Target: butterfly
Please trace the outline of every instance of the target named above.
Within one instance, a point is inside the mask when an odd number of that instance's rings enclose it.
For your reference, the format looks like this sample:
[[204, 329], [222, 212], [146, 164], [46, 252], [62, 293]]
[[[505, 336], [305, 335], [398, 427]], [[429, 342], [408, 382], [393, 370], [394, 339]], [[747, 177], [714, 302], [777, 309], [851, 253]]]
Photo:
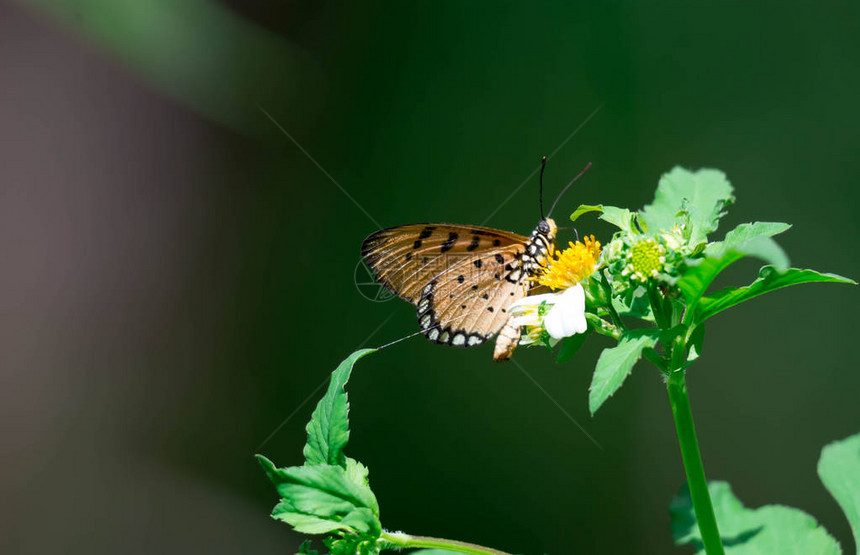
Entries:
[[[361, 247], [361, 255], [376, 280], [395, 294], [416, 306], [421, 332], [432, 342], [457, 347], [471, 347], [479, 345], [497, 335], [493, 356], [497, 362], [510, 359], [520, 338], [520, 328], [511, 323], [510, 309], [515, 302], [527, 296], [535, 284], [534, 279], [543, 269], [554, 252], [557, 227], [554, 220], [543, 216], [529, 237], [484, 226], [433, 223], [413, 224], [392, 227], [375, 232], [366, 238]], [[544, 157], [541, 168], [541, 187], [545, 161]]]

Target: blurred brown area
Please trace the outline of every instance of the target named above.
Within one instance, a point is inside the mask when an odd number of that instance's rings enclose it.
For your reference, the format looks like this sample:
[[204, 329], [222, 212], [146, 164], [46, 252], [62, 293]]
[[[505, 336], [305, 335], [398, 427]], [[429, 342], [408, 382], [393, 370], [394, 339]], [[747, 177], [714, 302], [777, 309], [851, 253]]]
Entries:
[[[181, 552], [234, 553], [254, 549], [283, 553], [291, 541], [286, 527], [274, 526], [265, 513], [273, 495], [260, 483], [261, 503], [236, 489], [234, 478], [222, 483], [162, 457], [164, 442], [173, 443], [197, 465], [257, 469], [235, 420], [255, 410], [252, 393], [237, 383], [228, 402], [213, 406], [207, 398], [229, 378], [223, 361], [233, 355], [233, 339], [225, 335], [223, 322], [235, 319], [233, 293], [240, 256], [237, 239], [244, 215], [236, 203], [243, 191], [229, 187], [241, 177], [247, 146], [235, 135], [192, 114], [155, 91], [139, 85], [133, 75], [92, 46], [21, 9], [0, 5], [0, 143], [0, 249], [3, 259], [0, 275], [0, 405], [3, 418], [0, 551], [7, 553], [132, 553]], [[218, 429], [218, 441], [206, 444], [204, 423]], [[197, 409], [208, 413], [195, 424], [184, 416]]]

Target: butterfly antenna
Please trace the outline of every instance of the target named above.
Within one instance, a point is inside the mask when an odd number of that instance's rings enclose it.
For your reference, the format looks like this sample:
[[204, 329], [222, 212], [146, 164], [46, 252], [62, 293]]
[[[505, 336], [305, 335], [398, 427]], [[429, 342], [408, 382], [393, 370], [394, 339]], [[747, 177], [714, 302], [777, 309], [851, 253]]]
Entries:
[[[434, 328], [438, 329], [442, 324], [438, 324], [431, 326], [425, 330], [420, 330], [395, 340], [387, 343], [376, 348], [377, 351], [390, 347], [408, 339], [411, 339], [417, 335], [420, 335]], [[458, 322], [463, 319], [471, 316], [471, 312], [469, 312], [451, 320], [451, 323]]]
[[547, 157], [543, 155], [541, 162], [539, 193], [539, 203], [540, 207], [541, 219], [542, 221], [544, 218], [543, 203], [543, 177], [544, 171], [547, 161]]
[[420, 334], [425, 333], [422, 331], [418, 331], [413, 333], [377, 347], [377, 351], [391, 346], [411, 338]]
[[559, 194], [551, 207], [550, 211], [547, 217], [550, 217], [558, 203], [566, 191], [593, 165], [589, 162], [580, 173], [569, 182]]
[[[376, 348], [376, 350], [380, 350], [391, 346], [416, 336], [423, 334], [427, 331], [434, 328], [439, 329], [442, 323], [438, 323], [425, 330], [420, 330], [382, 345]], [[463, 319], [469, 317], [474, 311], [469, 312], [451, 320], [450, 323], [458, 322]]]

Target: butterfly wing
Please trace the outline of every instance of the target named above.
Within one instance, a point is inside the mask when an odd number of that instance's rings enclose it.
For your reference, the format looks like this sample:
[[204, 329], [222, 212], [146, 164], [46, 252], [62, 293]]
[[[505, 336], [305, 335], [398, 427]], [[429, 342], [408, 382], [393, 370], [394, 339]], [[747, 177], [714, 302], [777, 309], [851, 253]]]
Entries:
[[521, 267], [521, 257], [526, 249], [527, 237], [487, 227], [444, 224], [415, 224], [382, 230], [369, 236], [362, 245], [362, 255], [378, 281], [402, 298], [417, 306], [421, 329], [429, 340], [459, 347], [473, 346], [484, 342], [500, 330], [509, 318], [508, 310], [513, 302], [526, 295], [529, 286]]
[[430, 281], [424, 288], [417, 306], [420, 326], [429, 340], [461, 347], [478, 345], [495, 335], [505, 324], [510, 317], [508, 311], [513, 303], [527, 294], [529, 286], [519, 268], [519, 258], [525, 250], [525, 245], [513, 245], [477, 255], [451, 266], [449, 271]]

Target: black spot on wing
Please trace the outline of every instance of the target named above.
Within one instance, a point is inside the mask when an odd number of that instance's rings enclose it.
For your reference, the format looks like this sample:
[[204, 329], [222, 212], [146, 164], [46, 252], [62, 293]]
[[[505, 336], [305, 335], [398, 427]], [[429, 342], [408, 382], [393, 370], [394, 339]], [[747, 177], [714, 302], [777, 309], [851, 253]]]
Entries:
[[452, 249], [458, 238], [458, 234], [455, 232], [450, 232], [447, 240], [441, 244], [441, 252], [445, 252]]

